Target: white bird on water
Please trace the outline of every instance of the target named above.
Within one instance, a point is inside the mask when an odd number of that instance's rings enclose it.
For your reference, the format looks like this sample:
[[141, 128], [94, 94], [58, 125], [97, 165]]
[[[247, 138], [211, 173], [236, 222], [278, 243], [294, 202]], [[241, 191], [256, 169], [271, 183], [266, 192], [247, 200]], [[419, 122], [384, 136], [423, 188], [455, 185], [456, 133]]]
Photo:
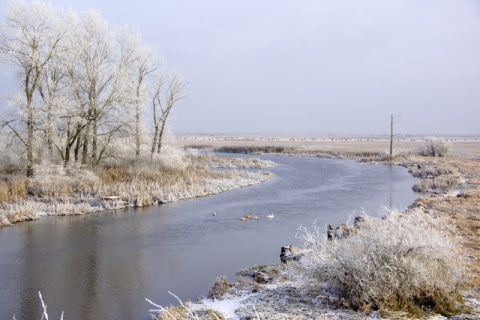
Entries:
[[267, 218], [274, 218], [274, 213], [269, 214], [271, 215], [267, 215]]

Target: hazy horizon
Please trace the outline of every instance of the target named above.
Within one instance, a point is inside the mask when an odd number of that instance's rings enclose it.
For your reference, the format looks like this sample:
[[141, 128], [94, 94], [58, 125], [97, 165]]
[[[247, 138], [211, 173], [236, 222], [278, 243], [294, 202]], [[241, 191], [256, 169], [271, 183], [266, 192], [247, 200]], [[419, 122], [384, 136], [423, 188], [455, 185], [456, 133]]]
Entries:
[[[112, 24], [137, 24], [143, 35], [144, 43], [153, 46], [165, 60], [167, 69], [174, 68], [189, 77], [191, 94], [176, 109], [172, 123], [173, 133], [300, 134], [387, 135], [390, 131], [390, 114], [395, 116], [395, 132], [399, 135], [480, 135], [478, 120], [480, 113], [480, 3], [473, 0], [410, 0], [320, 1], [308, 0], [295, 3], [283, 0], [247, 1], [146, 1], [126, 2], [85, 0], [80, 3], [72, 0], [50, 0], [53, 6], [84, 11], [89, 8], [97, 9]], [[3, 69], [0, 81], [0, 95], [12, 86], [12, 76]], [[0, 14], [3, 20], [9, 1], [0, 0]]]
[[[390, 139], [390, 133], [380, 134], [356, 133], [307, 133], [295, 132], [291, 133], [285, 132], [274, 133], [262, 132], [180, 132], [176, 131], [175, 134], [181, 136], [193, 136], [197, 135], [202, 136], [210, 136], [215, 137], [226, 136], [241, 137], [239, 136], [260, 138], [263, 137], [291, 137], [295, 136], [304, 137], [325, 137], [327, 138], [334, 137], [369, 138], [381, 138]], [[394, 133], [394, 139], [398, 138], [409, 137], [415, 138], [416, 137], [423, 138], [471, 138], [480, 139], [480, 134], [444, 134], [440, 133], [432, 134], [412, 134]]]

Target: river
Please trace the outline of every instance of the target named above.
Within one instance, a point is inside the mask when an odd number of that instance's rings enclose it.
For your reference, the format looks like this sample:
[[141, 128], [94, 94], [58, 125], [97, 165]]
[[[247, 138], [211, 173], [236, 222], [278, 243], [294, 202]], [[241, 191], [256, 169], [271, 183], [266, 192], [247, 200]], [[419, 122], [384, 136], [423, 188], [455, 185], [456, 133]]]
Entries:
[[[264, 155], [259, 157], [272, 160], [277, 163], [276, 167], [268, 170], [275, 174], [275, 178], [263, 184], [211, 196], [146, 208], [120, 210], [82, 216], [58, 217], [46, 217], [33, 222], [23, 223], [0, 230], [0, 319], [40, 319], [42, 311], [38, 291], [42, 292], [50, 319], [59, 319], [63, 310], [65, 320], [80, 319], [150, 319], [148, 310], [154, 308], [145, 301], [145, 297], [164, 306], [178, 303], [169, 291], [183, 300], [194, 300], [209, 288], [217, 276], [224, 275], [235, 280], [235, 271], [249, 266], [279, 263], [280, 247], [287, 244], [300, 245], [299, 241], [295, 236], [299, 225], [310, 226], [315, 222], [322, 226], [328, 224], [337, 225], [364, 210], [371, 215], [377, 215], [382, 206], [406, 207], [412, 203], [416, 196], [410, 187], [416, 182], [403, 167], [365, 164], [349, 160], [337, 160], [297, 157]], [[249, 212], [262, 216], [259, 220], [240, 221], [240, 217]], [[271, 213], [276, 216], [272, 219], [265, 217]]]

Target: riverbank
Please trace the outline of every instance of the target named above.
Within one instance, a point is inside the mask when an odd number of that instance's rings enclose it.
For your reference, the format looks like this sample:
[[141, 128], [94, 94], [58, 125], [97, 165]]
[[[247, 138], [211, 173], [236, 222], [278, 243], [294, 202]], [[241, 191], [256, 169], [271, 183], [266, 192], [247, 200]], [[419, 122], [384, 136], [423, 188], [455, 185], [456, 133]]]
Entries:
[[[478, 139], [474, 137], [467, 139], [449, 139], [450, 151], [445, 158], [418, 156], [419, 143], [411, 140], [404, 143], [405, 149], [397, 149], [392, 163], [406, 167], [414, 176], [422, 178], [423, 182], [414, 187], [419, 191], [429, 191], [431, 195], [418, 198], [412, 205], [410, 210], [421, 212], [423, 216], [433, 216], [449, 230], [449, 238], [455, 238], [458, 258], [454, 259], [462, 262], [466, 282], [462, 283], [460, 304], [464, 306], [457, 309], [457, 315], [441, 315], [431, 312], [416, 316], [410, 313], [377, 311], [374, 309], [354, 312], [342, 301], [319, 282], [307, 286], [300, 276], [284, 265], [254, 268], [246, 272], [239, 271], [239, 280], [229, 284], [217, 279], [210, 291], [219, 292], [217, 287], [224, 288], [221, 296], [203, 298], [198, 302], [168, 309], [161, 308], [152, 314], [160, 319], [377, 319], [400, 319], [420, 317], [426, 319], [476, 319], [480, 317], [480, 182]], [[307, 140], [303, 138], [296, 141], [290, 140], [270, 138], [220, 137], [205, 136], [201, 138], [180, 138], [180, 144], [185, 146], [227, 151], [240, 151], [244, 153], [275, 153], [337, 158], [348, 158], [379, 163], [387, 163], [386, 149], [382, 152], [381, 148], [388, 147], [388, 139], [359, 138]]]
[[[263, 170], [249, 171], [243, 169], [264, 169], [274, 166], [274, 162], [251, 158], [238, 159], [217, 157], [210, 155], [187, 154], [166, 165], [151, 160], [133, 164], [109, 166], [95, 172], [81, 166], [67, 166], [44, 163], [35, 167], [36, 175], [31, 180], [19, 174], [4, 174], [2, 183], [0, 183], [0, 227], [11, 225], [19, 222], [33, 220], [50, 215], [78, 215], [114, 209], [155, 205], [192, 198], [201, 197], [262, 183], [272, 178], [272, 174]], [[221, 168], [229, 170], [212, 170], [212, 168]]]

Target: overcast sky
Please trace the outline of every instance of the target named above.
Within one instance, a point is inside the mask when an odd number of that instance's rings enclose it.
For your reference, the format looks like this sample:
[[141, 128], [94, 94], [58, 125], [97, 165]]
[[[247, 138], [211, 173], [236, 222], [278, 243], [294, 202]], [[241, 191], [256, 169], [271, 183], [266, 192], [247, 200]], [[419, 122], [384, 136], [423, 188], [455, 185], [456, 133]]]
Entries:
[[[390, 129], [390, 114], [397, 116], [396, 131], [401, 134], [480, 134], [480, 0], [338, 0], [332, 1], [310, 0], [154, 0], [119, 1], [115, 0], [50, 0], [54, 7], [75, 8], [78, 12], [94, 7], [112, 24], [126, 23], [139, 25], [145, 44], [152, 45], [165, 60], [168, 67], [173, 67], [188, 77], [191, 83], [190, 94], [176, 110], [172, 128], [175, 133], [290, 133], [351, 134], [388, 134]], [[0, 0], [0, 14], [4, 16], [8, 1]]]

